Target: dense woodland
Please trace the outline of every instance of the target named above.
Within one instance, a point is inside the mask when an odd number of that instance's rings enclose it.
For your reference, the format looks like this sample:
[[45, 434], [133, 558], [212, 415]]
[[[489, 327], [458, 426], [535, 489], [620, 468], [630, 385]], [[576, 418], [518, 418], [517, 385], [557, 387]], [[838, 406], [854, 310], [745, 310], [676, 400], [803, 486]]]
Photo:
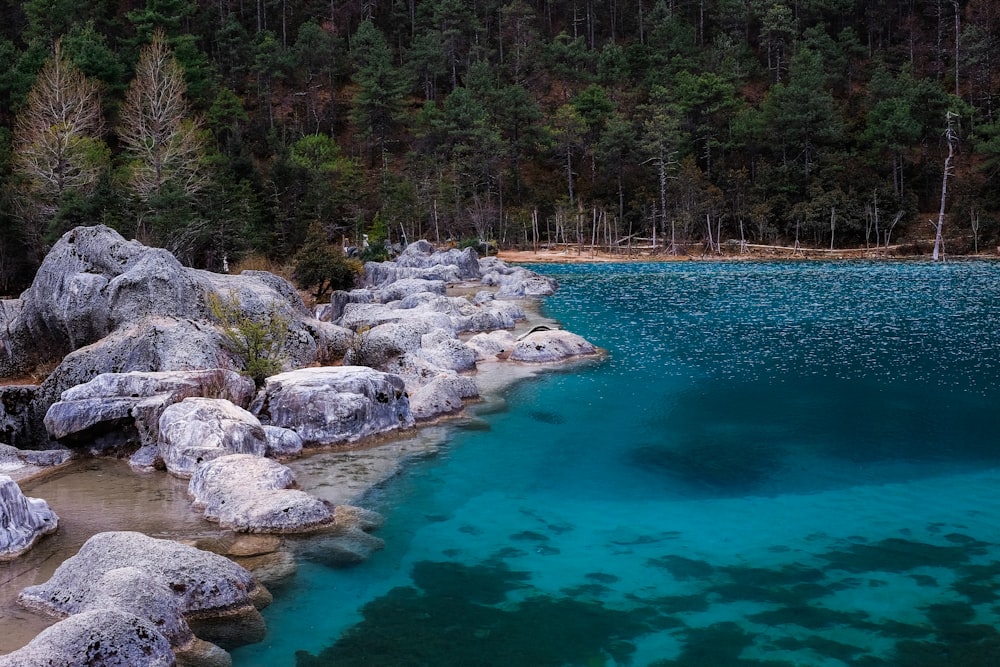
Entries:
[[946, 210], [947, 253], [996, 248], [1000, 210], [1000, 4], [992, 0], [329, 0], [133, 0], [0, 0], [0, 185], [0, 293], [23, 288], [52, 240], [74, 225], [104, 223], [135, 239], [168, 248], [189, 264], [220, 271], [252, 256], [285, 263], [307, 242], [355, 243], [366, 233], [372, 246], [421, 238], [459, 243], [477, 240], [526, 247], [546, 242], [658, 247], [661, 252], [716, 253], [736, 243], [875, 248], [933, 238], [939, 210]]

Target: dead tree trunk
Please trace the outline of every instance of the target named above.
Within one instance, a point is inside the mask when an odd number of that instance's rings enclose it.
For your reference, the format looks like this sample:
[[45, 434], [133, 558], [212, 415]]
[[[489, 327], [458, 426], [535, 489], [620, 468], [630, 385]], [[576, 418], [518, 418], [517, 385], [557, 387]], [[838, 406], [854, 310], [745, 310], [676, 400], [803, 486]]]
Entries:
[[946, 117], [947, 123], [945, 134], [948, 147], [948, 153], [944, 163], [939, 214], [936, 226], [935, 240], [932, 255], [933, 262], [939, 260], [943, 251], [943, 240], [942, 233], [946, 208], [948, 180], [953, 171], [952, 163], [957, 141], [957, 134], [954, 128], [954, 118], [958, 115], [948, 110]]

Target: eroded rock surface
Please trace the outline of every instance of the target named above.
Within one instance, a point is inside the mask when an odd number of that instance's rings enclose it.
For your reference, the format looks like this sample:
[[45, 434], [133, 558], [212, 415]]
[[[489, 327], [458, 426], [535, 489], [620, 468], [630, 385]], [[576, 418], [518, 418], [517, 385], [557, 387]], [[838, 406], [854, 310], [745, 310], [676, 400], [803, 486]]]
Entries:
[[44, 630], [26, 646], [5, 656], [0, 656], [0, 667], [45, 667], [85, 665], [89, 667], [171, 667], [177, 663], [169, 642], [153, 623], [136, 615], [114, 609], [97, 609], [74, 615]]
[[342, 366], [338, 367], [310, 367], [269, 377], [250, 408], [262, 423], [294, 430], [306, 446], [327, 445], [357, 441], [362, 438], [414, 425], [404, 384], [398, 376], [361, 366]]
[[219, 522], [221, 526], [242, 532], [263, 533], [301, 533], [333, 523], [333, 509], [322, 501], [302, 491], [290, 488], [296, 483], [292, 471], [276, 461], [246, 454], [233, 454], [214, 459], [200, 466], [191, 479], [188, 492], [194, 499], [195, 507], [204, 510], [206, 519]]
[[259, 420], [251, 413], [224, 399], [192, 397], [168, 406], [162, 413], [159, 420], [159, 452], [167, 470], [173, 474], [182, 477], [191, 477], [203, 463], [229, 454], [240, 453], [263, 457], [268, 449], [267, 436]]
[[597, 348], [581, 336], [565, 330], [545, 330], [532, 332], [514, 344], [509, 357], [513, 361], [543, 363], [563, 361], [570, 358], [595, 354], [598, 352]]
[[28, 550], [42, 537], [55, 531], [58, 526], [58, 517], [44, 500], [24, 496], [18, 484], [6, 475], [0, 475], [0, 560], [8, 560], [14, 558]]

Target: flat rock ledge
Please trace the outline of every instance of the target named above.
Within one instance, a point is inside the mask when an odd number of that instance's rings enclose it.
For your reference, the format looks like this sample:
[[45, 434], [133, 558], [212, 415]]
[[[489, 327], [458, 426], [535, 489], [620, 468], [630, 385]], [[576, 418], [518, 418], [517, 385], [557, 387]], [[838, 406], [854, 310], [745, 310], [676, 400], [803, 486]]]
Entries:
[[104, 373], [87, 382], [62, 392], [60, 400], [50, 406], [44, 418], [44, 425], [51, 438], [70, 445], [87, 442], [91, 448], [126, 447], [137, 444], [141, 447], [157, 446], [159, 438], [159, 423], [162, 413], [169, 407], [191, 397], [223, 399], [246, 408], [255, 394], [253, 382], [231, 370], [215, 368], [189, 371], [136, 371], [121, 373]]
[[206, 518], [234, 531], [253, 533], [302, 533], [330, 526], [334, 521], [334, 509], [319, 499], [294, 488], [295, 480], [291, 469], [275, 461], [247, 454], [230, 454], [200, 465], [189, 482], [189, 494], [193, 497], [195, 509], [203, 509]]
[[18, 484], [7, 475], [0, 475], [0, 561], [13, 559], [30, 549], [40, 538], [57, 530], [59, 517], [52, 511], [44, 500], [24, 496]]
[[[46, 583], [24, 588], [17, 601], [27, 609], [57, 617], [68, 617], [73, 621], [66, 634], [59, 633], [54, 637], [71, 651], [75, 635], [91, 636], [102, 631], [101, 627], [91, 625], [111, 615], [125, 625], [111, 637], [123, 656], [150, 641], [158, 644], [152, 634], [144, 636], [146, 624], [176, 653], [186, 655], [188, 664], [215, 665], [232, 664], [222, 649], [260, 641], [266, 631], [259, 610], [271, 602], [271, 597], [250, 572], [225, 557], [168, 540], [151, 538], [140, 533], [123, 531], [96, 534], [72, 557], [66, 560]], [[81, 660], [85, 652], [77, 654], [76, 661], [64, 664], [120, 664]], [[42, 639], [42, 634], [21, 651], [33, 653], [32, 644]], [[20, 651], [7, 656], [16, 661]], [[53, 641], [51, 637], [44, 640], [46, 646]]]
[[65, 449], [51, 450], [22, 450], [10, 445], [0, 444], [0, 474], [5, 475], [16, 481], [27, 478], [70, 461], [74, 456], [73, 452]]

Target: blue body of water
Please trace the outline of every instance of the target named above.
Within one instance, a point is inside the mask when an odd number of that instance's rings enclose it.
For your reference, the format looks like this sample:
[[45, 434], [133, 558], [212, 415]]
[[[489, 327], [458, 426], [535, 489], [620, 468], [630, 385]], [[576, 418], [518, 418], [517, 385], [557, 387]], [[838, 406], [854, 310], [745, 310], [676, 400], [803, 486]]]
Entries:
[[443, 453], [415, 465], [370, 501], [389, 521], [379, 532], [388, 547], [362, 566], [340, 571], [309, 560], [266, 612], [270, 635], [264, 643], [235, 652], [237, 666], [253, 665], [586, 665], [894, 665], [995, 665], [1000, 646], [1000, 443], [996, 420], [1000, 389], [1000, 264], [742, 263], [534, 266], [560, 280], [561, 290], [546, 302], [546, 314], [610, 351], [606, 360], [526, 381], [506, 391], [504, 410], [484, 416], [490, 429], [449, 427]]

